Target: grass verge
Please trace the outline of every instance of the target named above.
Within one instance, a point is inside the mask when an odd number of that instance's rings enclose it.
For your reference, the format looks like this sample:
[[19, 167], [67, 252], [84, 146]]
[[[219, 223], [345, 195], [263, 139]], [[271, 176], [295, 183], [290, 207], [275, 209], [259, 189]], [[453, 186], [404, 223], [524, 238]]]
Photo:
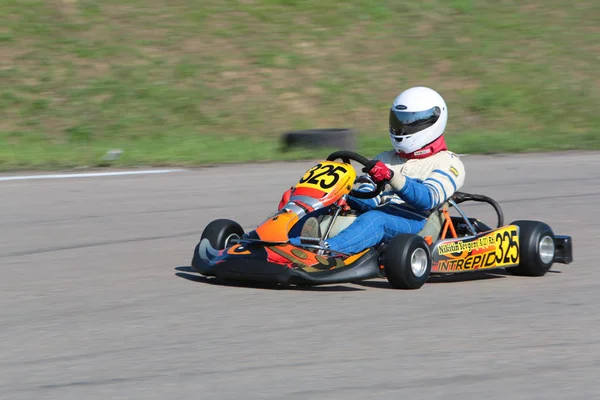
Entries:
[[576, 149], [600, 149], [600, 113], [600, 73], [598, 69], [600, 4], [596, 1], [534, 0], [530, 2], [469, 0], [426, 0], [416, 3], [358, 0], [243, 0], [106, 1], [78, 0], [3, 0], [0, 10], [7, 22], [0, 30], [0, 169], [45, 169], [103, 165], [102, 156], [115, 147], [125, 151], [115, 165], [182, 165], [320, 157], [330, 150], [280, 152], [278, 136], [288, 130], [348, 126], [361, 132], [359, 151], [369, 155], [389, 148], [386, 132], [387, 109], [395, 96], [407, 86], [426, 85], [441, 91], [449, 105], [448, 143], [454, 151], [474, 153]]

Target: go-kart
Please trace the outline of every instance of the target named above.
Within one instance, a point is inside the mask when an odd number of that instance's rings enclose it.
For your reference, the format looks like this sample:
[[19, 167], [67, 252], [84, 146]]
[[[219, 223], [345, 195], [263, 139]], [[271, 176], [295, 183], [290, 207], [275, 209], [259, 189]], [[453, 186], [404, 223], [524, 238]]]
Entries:
[[[462, 273], [503, 269], [514, 275], [543, 276], [556, 263], [568, 264], [572, 262], [572, 237], [564, 235], [555, 235], [548, 225], [539, 221], [520, 220], [504, 226], [502, 210], [497, 202], [487, 196], [457, 192], [443, 204], [431, 212], [422, 230], [416, 234], [400, 234], [388, 241], [355, 254], [340, 253], [321, 245], [322, 241], [334, 236], [351, 224], [359, 213], [347, 205], [348, 196], [365, 199], [377, 197], [384, 189], [385, 184], [379, 182], [369, 193], [354, 189], [357, 174], [350, 160], [366, 166], [369, 160], [361, 155], [347, 151], [336, 151], [307, 171], [294, 187], [288, 202], [277, 212], [270, 216], [247, 234], [237, 222], [227, 219], [216, 219], [206, 226], [193, 254], [192, 267], [201, 274], [226, 280], [268, 282], [285, 286], [294, 285], [308, 286], [339, 283], [347, 283], [385, 277], [395, 289], [419, 289], [433, 275]], [[476, 218], [468, 217], [458, 205], [468, 201], [489, 203], [494, 209], [498, 217], [497, 228], [491, 228]], [[290, 238], [299, 236], [303, 224], [309, 216], [316, 216], [321, 227], [322, 237], [302, 237], [299, 244], [290, 244]], [[458, 216], [450, 215], [451, 207], [458, 211]]]

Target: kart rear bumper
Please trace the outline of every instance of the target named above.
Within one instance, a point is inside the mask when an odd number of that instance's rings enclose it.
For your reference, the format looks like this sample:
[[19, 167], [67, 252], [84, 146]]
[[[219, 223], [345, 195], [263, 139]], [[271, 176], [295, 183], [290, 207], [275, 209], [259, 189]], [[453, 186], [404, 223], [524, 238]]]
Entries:
[[555, 252], [554, 263], [570, 264], [573, 260], [572, 245], [572, 239], [570, 236], [562, 235], [555, 235]]

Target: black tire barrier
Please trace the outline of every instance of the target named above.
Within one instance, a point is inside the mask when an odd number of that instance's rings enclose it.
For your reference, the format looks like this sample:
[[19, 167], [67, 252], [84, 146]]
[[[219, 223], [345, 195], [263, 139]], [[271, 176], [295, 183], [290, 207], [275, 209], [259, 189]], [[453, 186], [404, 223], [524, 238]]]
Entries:
[[314, 148], [329, 148], [340, 149], [355, 150], [357, 145], [356, 140], [357, 133], [355, 130], [346, 128], [330, 128], [326, 129], [317, 129], [294, 131], [283, 134], [283, 150], [289, 150], [295, 147]]

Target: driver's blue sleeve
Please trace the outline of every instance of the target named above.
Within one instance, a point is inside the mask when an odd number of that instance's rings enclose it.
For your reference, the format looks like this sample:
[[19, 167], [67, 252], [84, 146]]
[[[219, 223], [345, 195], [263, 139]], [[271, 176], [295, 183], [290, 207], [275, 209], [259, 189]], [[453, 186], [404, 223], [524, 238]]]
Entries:
[[435, 193], [431, 186], [418, 179], [406, 176], [406, 182], [403, 188], [396, 192], [400, 198], [418, 210], [429, 210], [435, 207], [437, 202], [435, 197]]
[[[442, 204], [450, 198], [462, 184], [462, 180], [457, 181], [457, 175], [452, 176], [453, 172], [447, 172], [441, 169], [435, 169], [424, 181], [414, 178], [406, 177], [405, 185], [397, 193], [404, 201], [419, 210], [430, 210]], [[458, 170], [455, 168], [456, 174], [459, 174]], [[462, 166], [456, 166], [462, 169]]]

